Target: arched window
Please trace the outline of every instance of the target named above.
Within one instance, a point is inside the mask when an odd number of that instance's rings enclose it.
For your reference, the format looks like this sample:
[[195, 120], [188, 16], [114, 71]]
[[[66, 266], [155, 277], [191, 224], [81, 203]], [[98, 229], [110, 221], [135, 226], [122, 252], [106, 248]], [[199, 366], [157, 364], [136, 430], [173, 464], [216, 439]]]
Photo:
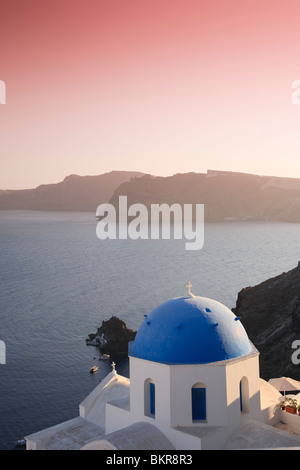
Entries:
[[145, 380], [144, 385], [144, 414], [147, 416], [155, 418], [155, 384], [152, 379], [149, 378]]
[[196, 383], [198, 384], [194, 384], [191, 390], [192, 408], [192, 421], [206, 420], [206, 387], [205, 385], [201, 383]]
[[249, 412], [249, 385], [247, 377], [243, 377], [240, 382], [239, 386], [240, 398], [240, 411], [243, 412]]

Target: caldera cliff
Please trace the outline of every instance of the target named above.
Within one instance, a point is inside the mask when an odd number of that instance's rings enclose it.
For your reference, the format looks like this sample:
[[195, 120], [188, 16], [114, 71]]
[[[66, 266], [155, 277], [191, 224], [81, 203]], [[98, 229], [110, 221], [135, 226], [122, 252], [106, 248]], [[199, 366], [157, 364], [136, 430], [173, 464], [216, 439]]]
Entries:
[[295, 341], [300, 340], [300, 262], [297, 267], [267, 280], [255, 286], [242, 289], [237, 296], [236, 308], [232, 309], [235, 314], [240, 317], [249, 337], [260, 353], [260, 371], [261, 377], [267, 380], [274, 377], [288, 376], [300, 381], [300, 365], [293, 362], [292, 357], [298, 351], [292, 346]]

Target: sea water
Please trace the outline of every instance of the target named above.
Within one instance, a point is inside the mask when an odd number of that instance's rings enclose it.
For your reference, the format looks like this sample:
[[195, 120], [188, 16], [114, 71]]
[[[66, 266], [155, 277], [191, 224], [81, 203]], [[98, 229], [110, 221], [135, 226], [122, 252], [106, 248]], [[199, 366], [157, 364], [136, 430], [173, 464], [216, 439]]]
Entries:
[[[114, 314], [124, 320], [129, 328], [137, 329], [144, 320], [144, 314], [148, 314], [159, 304], [174, 297], [185, 295], [187, 282], [191, 281], [193, 294], [213, 298], [232, 308], [235, 304], [238, 292], [244, 287], [254, 285], [296, 267], [300, 256], [300, 225], [270, 222], [234, 222], [205, 224], [204, 247], [198, 251], [185, 251], [183, 240], [99, 240], [96, 235], [96, 214], [83, 212], [0, 211], [0, 340], [5, 343], [6, 363], [0, 365], [0, 449], [13, 449], [16, 439], [78, 416], [79, 404], [112, 369], [110, 362], [99, 361], [99, 351], [94, 347], [86, 345], [85, 339]], [[128, 377], [128, 359], [115, 358], [117, 372]], [[95, 360], [99, 367], [98, 374], [90, 374], [89, 370]]]

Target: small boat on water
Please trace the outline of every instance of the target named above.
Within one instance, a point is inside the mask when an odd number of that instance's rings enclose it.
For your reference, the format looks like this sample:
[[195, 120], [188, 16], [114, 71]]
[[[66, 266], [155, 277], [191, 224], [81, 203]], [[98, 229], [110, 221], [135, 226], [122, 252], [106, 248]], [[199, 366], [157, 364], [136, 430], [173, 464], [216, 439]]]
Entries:
[[94, 365], [95, 366], [92, 366], [91, 370], [90, 368], [90, 373], [94, 373], [98, 371], [98, 366]]
[[100, 358], [102, 360], [109, 360], [110, 359], [110, 355], [108, 354], [102, 354]]
[[26, 445], [26, 440], [24, 439], [18, 439], [16, 442], [15, 446], [18, 447], [25, 447]]
[[94, 362], [95, 360], [94, 364], [90, 370], [90, 373], [96, 373], [98, 370], [98, 366], [96, 364], [96, 358], [94, 358]]
[[15, 446], [15, 447], [22, 448], [20, 447], [25, 447], [26, 445], [26, 441], [25, 439], [21, 437], [21, 428], [19, 431], [19, 439], [16, 441]]

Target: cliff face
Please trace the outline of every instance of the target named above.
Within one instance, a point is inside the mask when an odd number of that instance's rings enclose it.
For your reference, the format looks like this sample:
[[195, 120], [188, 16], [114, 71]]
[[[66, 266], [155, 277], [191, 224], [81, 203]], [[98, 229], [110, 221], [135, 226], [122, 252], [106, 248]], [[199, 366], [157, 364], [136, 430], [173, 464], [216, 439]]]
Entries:
[[208, 170], [208, 173], [191, 173], [177, 174], [167, 177], [158, 177], [136, 172], [121, 172], [115, 171], [97, 176], [83, 176], [71, 175], [67, 177], [60, 183], [49, 185], [43, 185], [31, 190], [0, 191], [0, 209], [14, 209], [72, 211], [95, 211], [99, 204], [110, 202], [118, 210], [119, 195], [127, 195], [129, 205], [136, 203], [144, 204], [149, 210], [152, 203], [181, 204], [205, 204], [205, 221], [248, 220], [263, 220], [293, 222], [300, 222], [300, 179], [272, 177], [230, 172], [225, 172]]
[[127, 327], [124, 321], [113, 315], [109, 320], [103, 321], [101, 327], [98, 328], [96, 334], [90, 334], [88, 339], [86, 340], [87, 344], [99, 346], [101, 353], [110, 354], [114, 354], [121, 355], [128, 354], [128, 343], [134, 340], [137, 332]]
[[288, 376], [300, 381], [300, 365], [292, 363], [292, 354], [296, 351], [292, 347], [292, 343], [296, 340], [300, 340], [300, 262], [297, 267], [292, 270], [265, 281], [257, 286], [244, 288], [239, 293], [237, 299], [236, 306], [233, 310], [236, 315], [240, 317], [249, 337], [260, 353], [260, 367], [261, 377], [267, 380], [273, 377]]
[[71, 175], [67, 177], [60, 183], [54, 184], [41, 185], [34, 189], [22, 190], [9, 190], [0, 192], [0, 209], [48, 210], [61, 211], [88, 211], [95, 212], [99, 204], [108, 202], [119, 185], [136, 177], [141, 177], [144, 173], [121, 171], [113, 171], [102, 175], [90, 176], [85, 176]]
[[128, 195], [128, 205], [135, 203], [141, 203], [150, 208], [151, 203], [166, 203], [170, 205], [174, 203], [185, 204], [205, 204], [205, 221], [248, 220], [264, 220], [294, 222], [300, 222], [300, 179], [271, 177], [229, 172], [224, 172], [208, 170], [207, 174], [195, 173], [178, 174], [168, 177], [156, 177], [149, 175], [124, 183], [117, 188], [110, 202], [117, 208], [119, 195]]

